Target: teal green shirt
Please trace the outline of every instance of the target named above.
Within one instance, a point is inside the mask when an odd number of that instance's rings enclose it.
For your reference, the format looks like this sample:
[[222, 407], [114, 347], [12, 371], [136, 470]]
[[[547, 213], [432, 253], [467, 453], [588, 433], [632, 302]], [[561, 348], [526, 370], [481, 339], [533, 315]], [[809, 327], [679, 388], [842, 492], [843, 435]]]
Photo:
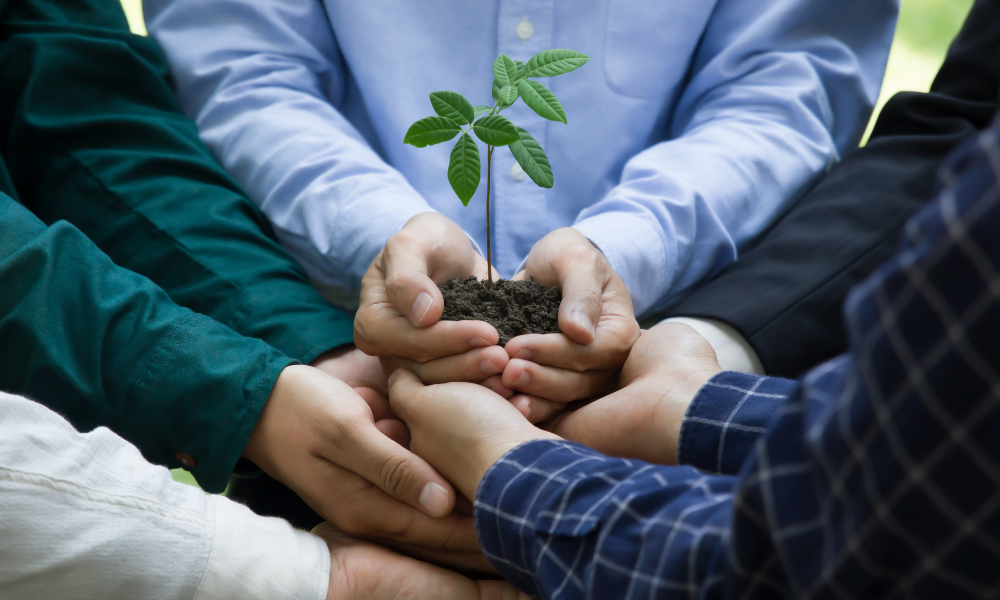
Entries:
[[83, 432], [105, 425], [137, 446], [150, 462], [179, 467], [174, 455], [180, 451], [196, 459], [193, 474], [207, 491], [222, 491], [253, 430], [280, 371], [293, 361], [262, 341], [240, 335], [212, 319], [176, 305], [150, 280], [117, 266], [74, 227], [62, 221], [48, 228], [5, 194], [0, 196], [0, 389], [30, 397], [60, 413]]
[[135, 444], [148, 460], [173, 468], [182, 466], [174, 456], [182, 451], [198, 461], [192, 471], [205, 490], [221, 491], [248, 439], [280, 370], [295, 360], [307, 363], [325, 351], [352, 342], [352, 315], [333, 308], [310, 285], [300, 267], [277, 245], [267, 222], [199, 140], [195, 125], [182, 115], [170, 87], [166, 63], [154, 41], [131, 34], [118, 0], [0, 0], [0, 190], [18, 201], [0, 198], [0, 389], [29, 396], [58, 411], [83, 431], [104, 424]]

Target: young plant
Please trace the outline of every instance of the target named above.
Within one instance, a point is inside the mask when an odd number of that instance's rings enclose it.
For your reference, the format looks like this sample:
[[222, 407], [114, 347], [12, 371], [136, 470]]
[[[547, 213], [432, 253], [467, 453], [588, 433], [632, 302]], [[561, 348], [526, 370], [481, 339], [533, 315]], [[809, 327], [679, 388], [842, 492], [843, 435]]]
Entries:
[[[587, 62], [589, 57], [581, 53], [564, 49], [550, 49], [537, 54], [525, 63], [501, 54], [493, 64], [494, 78], [492, 88], [493, 106], [474, 106], [461, 94], [449, 90], [430, 93], [430, 101], [437, 115], [418, 120], [408, 129], [403, 142], [420, 148], [448, 141], [461, 134], [451, 153], [448, 175], [451, 186], [463, 204], [467, 206], [478, 187], [481, 177], [481, 159], [477, 143], [469, 133], [474, 133], [487, 147], [486, 223], [487, 227], [487, 264], [492, 267], [490, 213], [491, 164], [494, 147], [507, 145], [515, 159], [530, 178], [540, 187], [551, 188], [554, 182], [553, 174], [545, 152], [529, 133], [499, 113], [514, 104], [519, 97], [535, 112], [546, 119], [567, 123], [564, 109], [553, 93], [533, 78], [557, 76], [575, 70]], [[489, 288], [493, 289], [492, 268], [488, 270]]]

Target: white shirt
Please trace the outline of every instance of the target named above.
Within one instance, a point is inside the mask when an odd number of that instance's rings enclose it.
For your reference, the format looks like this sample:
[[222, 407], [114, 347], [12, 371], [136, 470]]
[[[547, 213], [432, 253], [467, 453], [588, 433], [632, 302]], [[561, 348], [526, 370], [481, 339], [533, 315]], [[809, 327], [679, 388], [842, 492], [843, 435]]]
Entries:
[[167, 469], [147, 463], [136, 448], [104, 427], [83, 435], [57, 414], [30, 400], [0, 392], [0, 598], [23, 600], [105, 599], [186, 600], [326, 599], [331, 558], [323, 540], [293, 528], [283, 520], [258, 516], [242, 505], [173, 481]]

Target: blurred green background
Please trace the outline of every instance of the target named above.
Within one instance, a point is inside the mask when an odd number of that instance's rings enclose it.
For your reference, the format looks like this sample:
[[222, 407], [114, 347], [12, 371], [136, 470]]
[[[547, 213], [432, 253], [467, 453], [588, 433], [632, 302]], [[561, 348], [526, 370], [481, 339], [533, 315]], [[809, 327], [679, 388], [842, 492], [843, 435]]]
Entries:
[[[880, 97], [872, 121], [887, 99], [899, 91], [927, 91], [943, 60], [948, 47], [960, 28], [974, 0], [902, 0], [901, 10], [896, 32], [888, 61], [887, 70]], [[146, 31], [142, 15], [141, 0], [121, 0], [133, 31], [145, 35]], [[176, 470], [172, 472], [177, 480], [194, 484], [194, 478], [183, 470]]]

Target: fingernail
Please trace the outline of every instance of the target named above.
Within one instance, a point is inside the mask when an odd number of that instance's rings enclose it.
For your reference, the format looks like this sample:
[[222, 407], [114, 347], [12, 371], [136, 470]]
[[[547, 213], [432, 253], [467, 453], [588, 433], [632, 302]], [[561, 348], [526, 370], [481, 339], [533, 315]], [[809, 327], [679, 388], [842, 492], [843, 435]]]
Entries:
[[521, 349], [514, 357], [514, 358], [526, 360], [530, 359], [532, 355], [531, 351], [527, 349]]
[[485, 347], [492, 345], [482, 337], [476, 337], [469, 340], [469, 345], [474, 348]]
[[443, 517], [448, 509], [449, 499], [449, 495], [446, 489], [438, 483], [432, 482], [428, 482], [423, 488], [419, 498], [419, 502], [426, 510], [431, 515], [437, 517]]
[[523, 370], [522, 373], [512, 385], [511, 387], [520, 386], [524, 386], [530, 382], [530, 375], [527, 370]]
[[494, 364], [491, 359], [487, 359], [481, 362], [481, 367], [482, 371], [488, 375], [494, 375], [502, 372], [504, 367], [500, 367]]
[[397, 373], [395, 370], [389, 377], [387, 381], [387, 385], [390, 390], [392, 388], [397, 377]]
[[593, 322], [582, 312], [577, 310], [571, 313], [571, 319], [591, 333], [592, 338], [596, 335]]
[[516, 402], [515, 406], [523, 415], [527, 419], [529, 419], [531, 414], [530, 401], [526, 398], [522, 398]]
[[430, 309], [433, 302], [432, 296], [425, 292], [421, 292], [414, 302], [411, 311], [411, 315], [412, 321], [415, 326], [419, 326], [419, 324]]

